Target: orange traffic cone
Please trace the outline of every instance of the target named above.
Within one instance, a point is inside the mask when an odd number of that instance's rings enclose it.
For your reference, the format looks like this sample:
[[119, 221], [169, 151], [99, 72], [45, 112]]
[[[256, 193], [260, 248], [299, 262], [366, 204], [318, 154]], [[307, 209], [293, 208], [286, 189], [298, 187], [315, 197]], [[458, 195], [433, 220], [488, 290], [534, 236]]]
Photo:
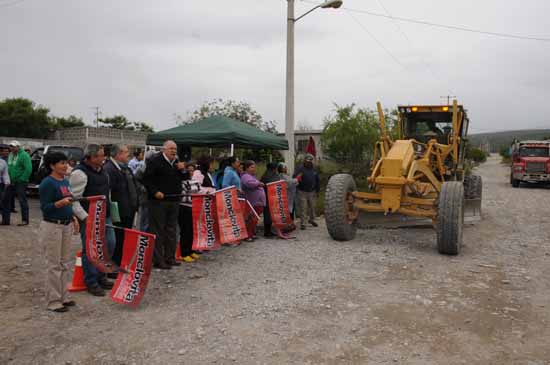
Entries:
[[72, 292], [83, 291], [87, 289], [84, 280], [84, 275], [82, 265], [82, 253], [80, 250], [76, 255], [75, 263], [74, 268], [74, 272], [72, 282], [68, 287], [68, 291]]
[[180, 241], [178, 241], [175, 257], [176, 259], [177, 260], [181, 258], [181, 250]]

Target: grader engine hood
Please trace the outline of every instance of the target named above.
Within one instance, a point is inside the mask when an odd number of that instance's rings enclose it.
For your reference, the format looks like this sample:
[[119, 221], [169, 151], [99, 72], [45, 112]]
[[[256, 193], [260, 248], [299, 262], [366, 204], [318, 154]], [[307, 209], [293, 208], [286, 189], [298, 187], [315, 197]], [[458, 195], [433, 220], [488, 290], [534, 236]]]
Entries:
[[401, 199], [404, 187], [407, 181], [406, 175], [414, 158], [414, 147], [412, 141], [408, 140], [398, 140], [393, 144], [386, 157], [381, 160], [380, 175], [376, 178], [375, 183], [380, 187], [381, 197], [381, 205], [385, 213], [397, 212], [401, 205]]

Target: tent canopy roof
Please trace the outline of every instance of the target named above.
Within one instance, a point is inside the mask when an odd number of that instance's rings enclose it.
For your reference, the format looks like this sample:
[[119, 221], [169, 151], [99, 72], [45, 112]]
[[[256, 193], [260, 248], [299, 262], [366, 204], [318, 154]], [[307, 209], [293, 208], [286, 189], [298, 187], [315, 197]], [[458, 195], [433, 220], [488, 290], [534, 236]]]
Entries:
[[147, 138], [147, 144], [152, 145], [161, 145], [168, 139], [174, 140], [178, 144], [190, 146], [224, 147], [233, 144], [241, 147], [266, 148], [280, 150], [288, 150], [288, 144], [287, 140], [268, 132], [263, 131], [255, 127], [239, 121], [223, 116], [215, 116], [206, 118], [194, 123], [183, 125], [156, 133], [150, 134]]

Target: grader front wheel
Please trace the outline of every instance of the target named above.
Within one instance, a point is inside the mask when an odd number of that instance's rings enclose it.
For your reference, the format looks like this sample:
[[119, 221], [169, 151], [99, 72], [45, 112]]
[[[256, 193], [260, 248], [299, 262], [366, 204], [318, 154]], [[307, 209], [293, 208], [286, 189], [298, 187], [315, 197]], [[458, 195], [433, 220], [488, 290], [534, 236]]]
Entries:
[[329, 234], [334, 240], [341, 241], [348, 241], [353, 239], [356, 233], [356, 229], [354, 222], [357, 218], [358, 212], [354, 206], [354, 199], [352, 194], [356, 189], [356, 185], [352, 176], [347, 174], [338, 174], [331, 177], [328, 183], [325, 196], [325, 216], [326, 224]]
[[464, 218], [464, 188], [461, 182], [454, 181], [450, 182], [445, 182], [442, 186], [439, 198], [438, 214], [437, 221], [437, 243], [439, 254], [455, 255], [459, 254], [462, 242], [462, 234]]

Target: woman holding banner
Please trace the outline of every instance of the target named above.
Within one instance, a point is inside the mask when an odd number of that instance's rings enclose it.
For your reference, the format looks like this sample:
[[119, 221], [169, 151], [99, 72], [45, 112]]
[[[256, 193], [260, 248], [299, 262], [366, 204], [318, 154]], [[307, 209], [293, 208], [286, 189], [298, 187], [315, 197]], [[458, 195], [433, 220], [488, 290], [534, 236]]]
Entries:
[[193, 240], [193, 227], [192, 204], [192, 194], [197, 194], [201, 193], [201, 185], [199, 181], [187, 179], [182, 182], [182, 192], [183, 196], [179, 208], [179, 220], [178, 220], [180, 231], [180, 253], [181, 255], [178, 259], [183, 262], [190, 263], [195, 261], [200, 258], [200, 255], [192, 250]]
[[222, 188], [230, 187], [231, 186], [235, 186], [241, 192], [241, 182], [239, 174], [239, 170], [241, 164], [238, 158], [233, 156], [229, 157], [227, 161], [228, 165], [225, 169], [224, 172], [222, 184]]
[[277, 170], [281, 177], [281, 179], [285, 181], [287, 186], [287, 192], [288, 206], [291, 217], [294, 221], [295, 209], [295, 199], [297, 187], [302, 175], [298, 175], [296, 178], [292, 178], [288, 173], [288, 169], [286, 164], [281, 162], [278, 166]]
[[[265, 184], [259, 181], [256, 177], [256, 165], [254, 161], [250, 160], [244, 162], [244, 172], [241, 177], [241, 184], [243, 192], [245, 197], [250, 203], [258, 215], [261, 215], [266, 205]], [[245, 241], [252, 241], [256, 237], [254, 233], [254, 237], [250, 237]]]
[[72, 205], [73, 201], [69, 181], [65, 178], [68, 166], [66, 156], [60, 152], [55, 152], [44, 155], [44, 164], [50, 173], [41, 183], [39, 187], [40, 199], [40, 206], [43, 216], [39, 230], [40, 244], [43, 248], [47, 268], [45, 289], [47, 309], [56, 312], [66, 312], [70, 306], [74, 306], [75, 302], [69, 299], [67, 291], [71, 237], [73, 230], [78, 233], [78, 222], [73, 215]]
[[[281, 180], [281, 177], [279, 173], [277, 173], [277, 163], [273, 162], [267, 163], [267, 169], [263, 176], [262, 175], [261, 181], [264, 185]], [[272, 230], [272, 222], [271, 215], [269, 209], [269, 203], [268, 201], [264, 209], [264, 236], [268, 238], [275, 237], [275, 235]]]

